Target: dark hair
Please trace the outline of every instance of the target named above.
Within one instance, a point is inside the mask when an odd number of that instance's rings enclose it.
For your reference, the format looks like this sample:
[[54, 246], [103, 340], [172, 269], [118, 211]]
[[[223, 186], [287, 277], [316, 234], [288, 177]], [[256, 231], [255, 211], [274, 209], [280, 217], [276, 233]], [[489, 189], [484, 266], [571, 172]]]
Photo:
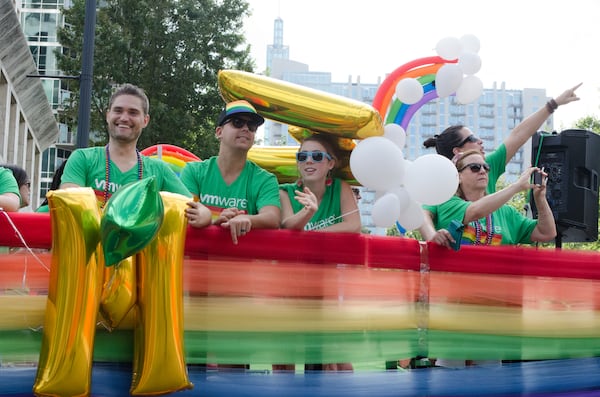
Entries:
[[301, 145], [306, 142], [314, 141], [320, 144], [324, 147], [326, 152], [330, 154], [335, 161], [334, 167], [331, 171], [332, 175], [337, 176], [337, 171], [341, 169], [345, 166], [340, 158], [340, 152], [339, 145], [337, 141], [337, 138], [331, 135], [320, 133], [313, 133], [313, 134], [303, 139]]
[[[51, 191], [59, 189], [61, 184], [61, 180], [64, 169], [67, 162], [67, 160], [64, 160], [58, 168], [56, 168], [54, 172], [52, 181], [49, 187], [48, 191]], [[41, 204], [41, 206], [48, 205], [48, 198], [46, 197], [44, 201]]]
[[437, 135], [437, 134], [423, 142], [425, 148], [435, 147], [437, 153], [446, 157], [451, 160], [454, 156], [453, 149], [459, 146], [463, 139], [459, 132], [462, 129], [466, 127], [463, 125], [454, 125], [445, 129], [441, 134]]
[[124, 95], [130, 95], [138, 97], [142, 100], [142, 106], [144, 114], [147, 115], [149, 112], [149, 102], [148, 98], [143, 89], [136, 86], [132, 84], [127, 83], [122, 85], [118, 86], [110, 98], [108, 106], [108, 110], [111, 109], [115, 99], [119, 96]]
[[22, 168], [18, 166], [10, 164], [6, 164], [4, 165], [0, 165], [0, 167], [6, 168], [11, 170], [19, 188], [24, 185], [31, 182], [28, 176], [26, 171]]
[[304, 142], [308, 142], [312, 141], [320, 143], [332, 157], [337, 161], [339, 157], [339, 147], [336, 138], [326, 134], [315, 133], [303, 139], [301, 146]]

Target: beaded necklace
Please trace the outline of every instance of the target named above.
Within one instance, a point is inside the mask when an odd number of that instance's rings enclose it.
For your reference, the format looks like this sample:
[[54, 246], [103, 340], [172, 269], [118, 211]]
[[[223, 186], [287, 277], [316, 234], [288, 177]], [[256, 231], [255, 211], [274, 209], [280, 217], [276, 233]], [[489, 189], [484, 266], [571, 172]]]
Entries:
[[475, 237], [475, 245], [490, 245], [494, 236], [493, 218], [491, 213], [487, 215], [486, 219], [487, 233], [486, 240], [484, 244], [482, 244], [480, 240], [481, 238], [482, 228], [479, 220], [474, 221], [475, 225], [475, 230], [476, 234]]
[[[105, 147], [106, 156], [105, 171], [105, 181], [103, 202], [101, 208], [105, 206], [108, 200], [109, 193], [110, 177], [110, 157], [109, 148], [107, 144]], [[138, 180], [141, 180], [143, 176], [143, 164], [140, 152], [136, 149], [137, 164], [138, 172]]]

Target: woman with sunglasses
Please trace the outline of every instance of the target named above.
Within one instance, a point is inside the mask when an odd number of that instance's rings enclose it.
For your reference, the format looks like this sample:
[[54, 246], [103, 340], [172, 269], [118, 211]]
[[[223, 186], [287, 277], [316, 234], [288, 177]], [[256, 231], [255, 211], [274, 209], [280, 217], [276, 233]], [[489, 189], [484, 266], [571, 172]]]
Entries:
[[[299, 150], [296, 154], [297, 166], [300, 177], [296, 183], [280, 184], [280, 196], [282, 212], [282, 228], [311, 231], [328, 232], [342, 232], [359, 233], [361, 229], [361, 224], [356, 197], [349, 184], [343, 180], [333, 175], [338, 165], [338, 154], [336, 141], [324, 134], [315, 134], [303, 140]], [[345, 371], [353, 371], [352, 363], [330, 363], [328, 364], [305, 364], [305, 370]], [[295, 364], [273, 364], [273, 371], [294, 371]]]
[[[461, 244], [474, 245], [528, 244], [534, 242], [549, 242], [556, 236], [556, 227], [552, 212], [546, 198], [546, 174], [535, 166], [527, 169], [516, 182], [495, 193], [487, 194], [486, 189], [488, 185], [490, 168], [482, 154], [476, 149], [457, 154], [453, 160], [459, 173], [459, 184], [456, 195], [439, 206], [436, 227], [440, 231], [432, 241], [448, 247], [455, 241], [448, 230], [453, 219], [464, 225]], [[516, 194], [533, 188], [533, 195], [538, 211], [538, 219], [530, 219], [506, 203]], [[542, 172], [542, 184], [536, 185], [530, 183], [533, 172]]]
[[[427, 148], [435, 147], [437, 153], [451, 159], [458, 153], [470, 150], [478, 150], [485, 158], [490, 167], [487, 190], [490, 194], [495, 192], [498, 178], [505, 172], [506, 165], [523, 145], [535, 134], [558, 107], [579, 100], [575, 92], [581, 85], [581, 83], [571, 88], [566, 90], [554, 99], [550, 99], [547, 103], [516, 126], [498, 148], [486, 155], [484, 149], [483, 142], [468, 128], [463, 125], [454, 125], [447, 128], [440, 134], [426, 140], [422, 144]], [[438, 215], [439, 206], [432, 206], [424, 205], [423, 208], [426, 214], [424, 223], [419, 229], [424, 239], [429, 241], [436, 237], [436, 231], [433, 227], [432, 223]]]
[[349, 184], [341, 179], [334, 176], [338, 163], [337, 146], [333, 139], [323, 134], [315, 134], [305, 139], [296, 155], [297, 166], [300, 177], [297, 182], [280, 185], [280, 197], [282, 209], [282, 220], [281, 227], [287, 229], [333, 232], [348, 232], [359, 233], [361, 229], [361, 223], [356, 198]]
[[[462, 245], [496, 245], [525, 244], [551, 241], [556, 235], [556, 228], [552, 212], [546, 199], [546, 174], [535, 166], [527, 169], [516, 182], [492, 194], [487, 194], [486, 189], [488, 185], [490, 168], [480, 150], [469, 150], [456, 154], [453, 159], [459, 174], [459, 185], [455, 196], [438, 207], [437, 222], [435, 226], [438, 231], [431, 241], [450, 248], [455, 241], [449, 230], [453, 221], [458, 221], [464, 228], [461, 239], [458, 243]], [[539, 211], [537, 220], [528, 218], [506, 203], [516, 194], [533, 188], [534, 200]], [[458, 368], [473, 365], [500, 365], [501, 361], [493, 360], [451, 360], [440, 358], [435, 360], [436, 366]], [[533, 172], [542, 172], [542, 182], [538, 185], [531, 184], [530, 180]]]

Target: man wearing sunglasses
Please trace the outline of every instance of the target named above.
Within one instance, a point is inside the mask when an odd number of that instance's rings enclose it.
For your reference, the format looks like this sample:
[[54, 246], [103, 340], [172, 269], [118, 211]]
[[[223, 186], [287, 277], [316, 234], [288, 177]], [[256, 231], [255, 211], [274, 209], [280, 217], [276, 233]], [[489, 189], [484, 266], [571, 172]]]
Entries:
[[[215, 134], [220, 143], [218, 156], [199, 162], [187, 163], [181, 174], [181, 180], [198, 201], [210, 209], [212, 216], [212, 224], [229, 229], [233, 243], [237, 244], [240, 237], [245, 235], [255, 228], [279, 228], [280, 220], [280, 205], [278, 181], [275, 176], [247, 159], [248, 152], [254, 143], [257, 128], [264, 123], [264, 119], [249, 102], [242, 100], [228, 103], [218, 118]], [[201, 216], [198, 202], [192, 202], [186, 212], [188, 219], [193, 220]], [[197, 225], [191, 222], [191, 226], [204, 227], [203, 223]]]
[[[447, 128], [440, 134], [426, 140], [423, 144], [426, 148], [435, 147], [437, 153], [451, 159], [461, 153], [471, 150], [478, 150], [483, 155], [490, 168], [487, 189], [487, 193], [495, 193], [497, 181], [505, 171], [506, 165], [523, 145], [540, 129], [543, 124], [559, 106], [580, 100], [574, 92], [581, 86], [581, 83], [571, 88], [566, 90], [555, 99], [551, 99], [547, 103], [516, 126], [497, 149], [485, 155], [483, 143], [470, 129], [462, 125], [455, 125]], [[436, 231], [434, 224], [437, 218], [438, 206], [424, 205], [425, 219], [424, 223], [419, 230], [424, 239], [428, 241], [442, 240], [447, 241], [447, 237], [452, 241], [452, 236], [437, 236], [440, 233], [447, 233], [443, 230]]]

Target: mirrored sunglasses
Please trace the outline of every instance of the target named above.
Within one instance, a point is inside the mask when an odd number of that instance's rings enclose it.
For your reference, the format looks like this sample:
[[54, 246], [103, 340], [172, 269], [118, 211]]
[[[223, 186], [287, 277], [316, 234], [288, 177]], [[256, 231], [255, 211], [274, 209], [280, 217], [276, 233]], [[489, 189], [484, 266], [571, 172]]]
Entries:
[[230, 123], [236, 128], [241, 128], [245, 126], [243, 125], [247, 125], [249, 131], [252, 132], [256, 132], [258, 127], [258, 123], [254, 122], [254, 121], [236, 117], [232, 117], [232, 118], [226, 121], [225, 124]]
[[321, 151], [301, 151], [296, 153], [296, 158], [298, 162], [303, 162], [307, 161], [309, 156], [311, 157], [312, 161], [317, 162], [322, 162], [326, 157], [328, 161], [333, 159], [332, 158], [327, 152]]
[[469, 168], [472, 172], [477, 173], [483, 168], [484, 169], [486, 173], [490, 171], [490, 167], [489, 164], [485, 163], [470, 163], [459, 169], [459, 172], [461, 172], [467, 168]]

